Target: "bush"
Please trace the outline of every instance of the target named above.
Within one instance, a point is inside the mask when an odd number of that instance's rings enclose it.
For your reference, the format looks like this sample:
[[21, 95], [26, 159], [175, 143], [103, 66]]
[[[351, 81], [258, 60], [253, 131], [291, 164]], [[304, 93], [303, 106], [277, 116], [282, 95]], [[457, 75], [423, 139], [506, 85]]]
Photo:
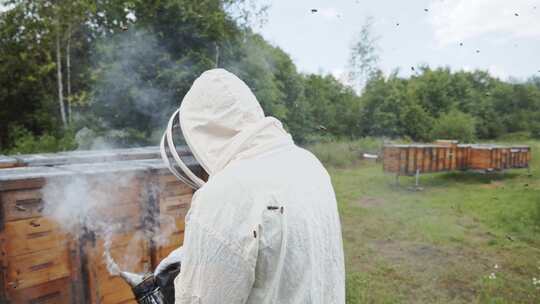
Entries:
[[530, 133], [531, 137], [536, 139], [540, 139], [540, 122], [537, 121], [532, 124], [530, 128], [531, 132]]
[[435, 123], [432, 133], [432, 137], [435, 139], [451, 139], [458, 140], [461, 142], [470, 142], [474, 141], [476, 137], [475, 120], [473, 116], [454, 109], [442, 115]]
[[354, 163], [359, 158], [359, 154], [355, 153], [354, 149], [349, 142], [321, 142], [308, 146], [307, 149], [317, 156], [320, 161], [326, 165], [337, 167], [345, 167]]
[[26, 129], [21, 127], [14, 127], [10, 129], [10, 137], [14, 138], [14, 143], [11, 148], [6, 150], [6, 154], [25, 154], [30, 153], [53, 152], [72, 150], [76, 149], [77, 147], [74, 134], [72, 131], [66, 131], [61, 134], [55, 135], [46, 133], [39, 136], [34, 135]]
[[371, 137], [366, 137], [353, 141], [340, 141], [320, 142], [307, 146], [307, 149], [317, 156], [320, 161], [326, 165], [337, 167], [346, 167], [352, 165], [357, 161], [361, 159], [363, 153], [379, 154], [382, 148], [383, 141], [379, 139]]
[[526, 141], [530, 139], [532, 135], [532, 133], [525, 131], [521, 131], [517, 132], [507, 133], [497, 138], [497, 141], [508, 142], [513, 143]]

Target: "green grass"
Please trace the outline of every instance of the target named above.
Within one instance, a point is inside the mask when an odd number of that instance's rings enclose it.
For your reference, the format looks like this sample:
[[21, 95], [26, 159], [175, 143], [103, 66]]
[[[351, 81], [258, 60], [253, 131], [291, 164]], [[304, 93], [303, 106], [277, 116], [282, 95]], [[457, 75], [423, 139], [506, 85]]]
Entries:
[[[527, 175], [527, 170], [511, 170], [501, 174], [486, 175], [471, 173], [455, 173], [422, 175], [420, 180], [423, 191], [407, 190], [415, 183], [413, 178], [401, 178], [401, 186], [396, 186], [394, 176], [383, 173], [381, 164], [369, 161], [351, 161], [349, 167], [329, 165], [341, 213], [347, 272], [347, 303], [540, 303], [540, 285], [533, 286], [533, 277], [540, 278], [540, 142], [528, 141], [533, 148], [532, 176]], [[324, 151], [331, 153], [331, 146]]]

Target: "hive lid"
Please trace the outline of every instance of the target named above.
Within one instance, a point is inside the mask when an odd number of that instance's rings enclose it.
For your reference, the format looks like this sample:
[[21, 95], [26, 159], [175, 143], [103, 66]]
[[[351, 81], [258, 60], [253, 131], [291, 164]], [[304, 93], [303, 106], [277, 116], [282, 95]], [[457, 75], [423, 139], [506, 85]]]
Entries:
[[73, 172], [63, 170], [49, 167], [17, 167], [15, 168], [9, 168], [0, 170], [0, 191], [19, 189], [25, 189], [38, 188], [42, 186], [47, 178], [51, 178], [62, 177], [71, 175]]
[[405, 148], [430, 148], [443, 147], [447, 147], [445, 146], [434, 144], [427, 144], [417, 143], [413, 143], [411, 144], [390, 144], [384, 145], [384, 147], [388, 147]]
[[17, 166], [18, 162], [19, 161], [15, 158], [3, 155], [0, 155], [0, 168], [8, 168]]
[[[90, 163], [128, 160], [151, 159], [160, 159], [160, 154], [159, 147], [155, 146], [150, 146], [146, 147], [105, 150], [74, 151], [53, 153], [30, 154], [13, 156], [18, 162], [26, 166], [53, 166]], [[189, 150], [184, 146], [178, 146], [177, 150], [181, 156], [190, 154]]]
[[[120, 160], [150, 159], [155, 158], [160, 158], [159, 147], [155, 146], [149, 146], [151, 147], [133, 148], [107, 150], [75, 151], [52, 153], [30, 154], [12, 156], [25, 166], [54, 166], [72, 164], [92, 163], [113, 161]], [[178, 149], [187, 153], [187, 149], [184, 147], [179, 147]]]
[[[167, 170], [168, 172], [168, 168], [165, 164], [162, 159], [147, 159], [143, 160], [137, 160], [135, 161], [137, 165], [145, 166], [149, 169], [154, 170]], [[199, 167], [199, 163], [197, 162], [193, 156], [189, 155], [182, 158], [182, 159], [189, 168], [192, 169]]]
[[71, 172], [63, 170], [57, 168], [47, 167], [39, 167], [35, 168], [29, 167], [17, 167], [15, 168], [8, 168], [0, 170], [0, 182], [16, 180], [27, 179], [43, 178], [47, 178], [66, 175], [72, 174]]
[[131, 161], [112, 161], [104, 163], [92, 163], [72, 164], [57, 166], [55, 168], [79, 174], [101, 174], [124, 173], [142, 173], [148, 170], [148, 168], [139, 164], [135, 161]]
[[530, 146], [526, 145], [512, 145], [511, 148], [515, 148], [526, 149], [530, 149]]
[[409, 146], [413, 147], [424, 148], [447, 148], [447, 146], [440, 145], [436, 144], [412, 144]]

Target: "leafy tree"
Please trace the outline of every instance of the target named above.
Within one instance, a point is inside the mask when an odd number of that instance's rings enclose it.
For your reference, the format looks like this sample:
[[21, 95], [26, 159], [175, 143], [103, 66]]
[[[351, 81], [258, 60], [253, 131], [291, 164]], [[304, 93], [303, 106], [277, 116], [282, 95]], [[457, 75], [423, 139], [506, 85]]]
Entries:
[[354, 88], [345, 85], [330, 75], [299, 74], [289, 55], [266, 41], [251, 30], [257, 20], [263, 21], [268, 3], [251, 0], [171, 0], [155, 1], [113, 0], [37, 1], [7, 0], [12, 9], [0, 13], [0, 149], [4, 152], [73, 149], [73, 139], [79, 139], [82, 148], [92, 148], [91, 136], [121, 146], [156, 143], [171, 112], [180, 105], [182, 99], [196, 77], [205, 70], [222, 66], [240, 76], [256, 94], [266, 113], [281, 119], [298, 143], [305, 143], [326, 138], [355, 138], [369, 136], [407, 137], [417, 141], [429, 141], [436, 137], [457, 137], [464, 140], [497, 138], [511, 132], [538, 136], [540, 116], [540, 79], [534, 76], [525, 82], [504, 82], [485, 71], [452, 71], [448, 68], [418, 67], [414, 76], [407, 78], [399, 77], [397, 71], [387, 76], [377, 69], [377, 38], [373, 34], [371, 18], [366, 21], [351, 49], [349, 73]]
[[432, 136], [435, 139], [455, 139], [467, 143], [472, 142], [476, 138], [475, 119], [470, 115], [455, 109], [454, 109], [440, 116], [434, 124]]
[[348, 77], [349, 81], [352, 83], [357, 92], [361, 92], [369, 78], [370, 78], [377, 72], [378, 68], [377, 66], [379, 59], [377, 52], [377, 42], [379, 38], [373, 35], [373, 29], [374, 17], [368, 17], [365, 21], [352, 46], [349, 59], [348, 70], [349, 68]]

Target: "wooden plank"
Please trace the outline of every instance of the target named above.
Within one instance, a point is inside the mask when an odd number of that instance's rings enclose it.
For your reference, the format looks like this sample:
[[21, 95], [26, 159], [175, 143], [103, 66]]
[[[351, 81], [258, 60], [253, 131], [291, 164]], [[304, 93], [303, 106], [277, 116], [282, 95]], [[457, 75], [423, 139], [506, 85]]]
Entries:
[[189, 209], [191, 203], [192, 197], [191, 193], [186, 195], [176, 196], [170, 197], [166, 197], [160, 198], [160, 202], [159, 207], [160, 214], [166, 214], [177, 217], [184, 217]]
[[[89, 303], [98, 303], [102, 304], [117, 303], [131, 303], [133, 296], [131, 289], [123, 280], [115, 276], [111, 276], [108, 271], [103, 257], [104, 247], [104, 240], [99, 239], [94, 243], [85, 243], [84, 250], [87, 258], [85, 266], [89, 291]], [[145, 272], [150, 270], [150, 251], [149, 242], [142, 233], [120, 233], [112, 236], [110, 253], [121, 269], [134, 272]]]
[[440, 149], [443, 151], [443, 157], [442, 161], [443, 167], [442, 171], [448, 171], [450, 166], [449, 157], [449, 147], [444, 147]]
[[60, 230], [59, 225], [55, 222], [46, 218], [35, 218], [30, 219], [8, 222], [5, 224], [5, 228], [2, 234], [3, 244], [3, 251], [6, 256], [12, 256], [30, 253], [41, 250], [66, 247], [68, 244], [68, 240], [67, 233]]
[[113, 224], [120, 224], [120, 230], [125, 231], [132, 231], [137, 229], [142, 226], [142, 217], [141, 206], [137, 203], [125, 203], [123, 204], [113, 204], [106, 206], [100, 206], [95, 210], [97, 215], [101, 217], [103, 221], [112, 223]]
[[407, 153], [408, 160], [407, 165], [407, 174], [414, 174], [416, 170], [415, 166], [416, 162], [416, 148], [414, 147], [409, 147]]
[[399, 170], [400, 174], [407, 174], [408, 155], [408, 149], [406, 148], [400, 148], [400, 158], [399, 156], [400, 162], [400, 168]]
[[54, 280], [62, 278], [66, 278], [70, 276], [69, 254], [67, 247], [60, 249], [54, 249], [44, 250], [23, 255], [11, 257], [7, 258], [7, 267], [6, 284], [11, 291], [18, 289], [22, 289], [42, 284]]
[[457, 147], [455, 151], [456, 155], [455, 154], [456, 164], [456, 169], [457, 169], [461, 170], [463, 167], [463, 163], [464, 157], [463, 159], [464, 153], [464, 149], [460, 147]]
[[0, 191], [4, 191], [22, 189], [34, 189], [41, 188], [45, 183], [45, 179], [43, 178], [35, 178], [31, 179], [12, 180], [6, 181], [0, 181]]
[[177, 196], [187, 194], [192, 194], [192, 189], [188, 186], [180, 181], [173, 175], [162, 175], [158, 177], [159, 181], [159, 184], [162, 194], [168, 196]]
[[17, 167], [15, 168], [2, 169], [0, 175], [0, 191], [14, 190], [19, 189], [26, 189], [39, 188], [43, 186], [46, 179], [52, 179], [71, 175], [74, 173], [56, 168], [42, 167]]
[[126, 304], [131, 303], [135, 304], [137, 303], [131, 290], [131, 289], [126, 288], [122, 288], [117, 291], [117, 292], [110, 294], [105, 295], [100, 298], [100, 304]]
[[500, 151], [501, 152], [500, 159], [501, 159], [500, 164], [501, 169], [506, 169], [507, 167], [507, 148], [501, 148]]
[[438, 160], [437, 158], [438, 166], [437, 171], [440, 172], [445, 170], [445, 163], [446, 153], [446, 149], [441, 147], [439, 147], [437, 148], [438, 154]]
[[43, 284], [32, 287], [12, 291], [8, 298], [12, 303], [23, 304], [61, 304], [80, 303], [75, 301], [75, 299], [72, 294], [72, 285], [69, 279], [59, 279], [57, 280], [53, 280]]
[[498, 170], [502, 170], [502, 148], [498, 148], [497, 150], [496, 165], [496, 169]]
[[457, 145], [453, 147], [452, 148], [452, 170], [456, 170], [458, 168], [457, 161], [457, 154], [458, 148], [457, 150]]
[[168, 243], [163, 245], [164, 246], [158, 246], [156, 251], [155, 252], [155, 258], [152, 260], [156, 261], [155, 267], [162, 259], [163, 259], [168, 256], [171, 252], [179, 247], [183, 244], [184, 237], [184, 233], [180, 233], [176, 233], [172, 235], [171, 236]]
[[430, 168], [431, 152], [432, 148], [428, 147], [424, 149], [422, 157], [423, 158], [423, 162], [422, 166], [423, 172], [430, 172]]
[[384, 146], [383, 149], [383, 168], [384, 172], [387, 172], [398, 173], [400, 168], [400, 152], [399, 148], [390, 146]]
[[435, 147], [431, 149], [433, 150], [432, 151], [431, 165], [430, 169], [431, 168], [430, 172], [437, 172], [438, 170], [438, 148]]
[[0, 203], [4, 213], [4, 221], [11, 221], [20, 219], [24, 219], [42, 216], [42, 212], [44, 208], [44, 202], [42, 201], [41, 192], [38, 190], [18, 190], [14, 191], [0, 192]]
[[423, 167], [423, 157], [425, 149], [426, 148], [417, 148], [416, 151], [415, 164], [415, 168], [421, 172], [424, 172]]
[[170, 234], [172, 233], [183, 232], [185, 228], [185, 221], [183, 217], [174, 217], [167, 215], [160, 215], [159, 219], [160, 229], [161, 230], [157, 231], [155, 235], [158, 237], [166, 237]]

